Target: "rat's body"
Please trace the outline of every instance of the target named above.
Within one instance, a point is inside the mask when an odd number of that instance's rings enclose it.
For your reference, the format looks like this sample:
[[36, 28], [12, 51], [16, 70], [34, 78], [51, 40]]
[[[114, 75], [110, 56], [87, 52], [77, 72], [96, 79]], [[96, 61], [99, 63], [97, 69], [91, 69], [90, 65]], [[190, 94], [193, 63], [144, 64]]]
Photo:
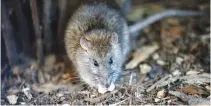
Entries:
[[129, 39], [128, 27], [125, 19], [115, 10], [110, 8], [103, 4], [99, 4], [95, 5], [84, 5], [79, 8], [72, 17], [68, 24], [66, 31], [65, 38], [65, 42], [66, 48], [68, 55], [80, 77], [84, 82], [93, 87], [98, 88], [98, 92], [105, 92], [107, 88], [111, 90], [114, 88], [114, 84], [116, 80], [120, 74], [122, 70], [122, 66], [125, 58], [130, 50]]
[[145, 22], [134, 25], [136, 27], [131, 27], [128, 30], [127, 22], [120, 13], [116, 10], [110, 8], [105, 4], [96, 4], [82, 5], [73, 15], [67, 25], [67, 28], [65, 34], [65, 45], [67, 53], [74, 66], [74, 68], [78, 73], [81, 79], [90, 86], [98, 89], [99, 92], [103, 93], [109, 90], [113, 90], [115, 86], [113, 85], [121, 73], [123, 64], [127, 56], [131, 49], [131, 42], [129, 32], [129, 30], [131, 34], [133, 30], [137, 31], [150, 24], [164, 17], [178, 15], [182, 14], [191, 15], [201, 15], [196, 12], [187, 11], [177, 12], [177, 14], [171, 14], [175, 11], [167, 11], [167, 14], [160, 14], [163, 15], [159, 17], [157, 16], [151, 17]]

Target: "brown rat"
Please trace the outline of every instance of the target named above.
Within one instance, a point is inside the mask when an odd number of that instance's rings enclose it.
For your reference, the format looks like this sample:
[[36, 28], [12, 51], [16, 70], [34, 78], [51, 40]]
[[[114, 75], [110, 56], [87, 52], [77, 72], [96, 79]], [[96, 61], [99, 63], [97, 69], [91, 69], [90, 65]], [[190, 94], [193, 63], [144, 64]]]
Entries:
[[125, 19], [121, 16], [119, 12], [114, 9], [109, 8], [108, 6], [102, 3], [103, 4], [96, 4], [82, 5], [75, 13], [71, 18], [67, 26], [65, 34], [65, 45], [67, 53], [70, 59], [73, 63], [75, 69], [78, 73], [81, 79], [91, 87], [97, 88], [100, 93], [103, 93], [109, 90], [113, 90], [115, 86], [114, 85], [120, 74], [121, 73], [124, 60], [130, 50], [129, 36], [127, 24]]
[[120, 75], [122, 71], [122, 67], [125, 60], [127, 56], [131, 49], [131, 41], [129, 35], [129, 31], [131, 35], [132, 34], [157, 21], [167, 17], [174, 16], [196, 16], [203, 15], [203, 12], [199, 12], [178, 10], [168, 10], [154, 15], [148, 18], [144, 21], [131, 26], [128, 28], [126, 21], [120, 13], [120, 11], [113, 9], [102, 3], [97, 4], [91, 4], [83, 5], [74, 13], [69, 22], [65, 34], [65, 45], [67, 53], [74, 66], [75, 69], [78, 73], [81, 79], [86, 83], [92, 87], [97, 88], [99, 92], [103, 93], [109, 90], [113, 90], [115, 86], [114, 84]]

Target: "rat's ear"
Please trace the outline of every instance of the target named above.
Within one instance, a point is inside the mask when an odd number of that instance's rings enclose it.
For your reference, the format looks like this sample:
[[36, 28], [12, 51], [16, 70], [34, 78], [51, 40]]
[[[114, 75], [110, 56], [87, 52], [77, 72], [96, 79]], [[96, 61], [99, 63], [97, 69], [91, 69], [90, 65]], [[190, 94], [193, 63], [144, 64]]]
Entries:
[[118, 42], [118, 37], [117, 33], [113, 32], [109, 37], [111, 45], [112, 44], [117, 44]]
[[81, 37], [80, 40], [80, 44], [83, 49], [87, 50], [91, 48], [92, 46], [91, 42], [86, 39], [85, 37]]

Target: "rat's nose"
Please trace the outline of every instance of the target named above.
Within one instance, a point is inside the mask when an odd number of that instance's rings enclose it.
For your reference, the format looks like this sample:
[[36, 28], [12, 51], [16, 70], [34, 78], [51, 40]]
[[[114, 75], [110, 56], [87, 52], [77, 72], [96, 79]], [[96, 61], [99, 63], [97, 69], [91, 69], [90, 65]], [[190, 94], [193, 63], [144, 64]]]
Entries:
[[105, 84], [106, 88], [109, 88], [111, 84], [111, 77], [108, 77], [108, 78], [106, 82], [108, 83]]
[[110, 86], [111, 85], [107, 83], [106, 86], [106, 88], [109, 88]]

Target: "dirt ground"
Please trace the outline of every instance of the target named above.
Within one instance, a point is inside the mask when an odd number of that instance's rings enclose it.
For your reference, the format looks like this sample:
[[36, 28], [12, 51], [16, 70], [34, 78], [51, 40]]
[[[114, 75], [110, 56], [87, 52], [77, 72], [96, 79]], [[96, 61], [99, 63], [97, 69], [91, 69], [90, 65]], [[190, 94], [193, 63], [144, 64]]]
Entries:
[[[33, 60], [28, 59], [29, 64], [15, 67], [9, 70], [6, 66], [1, 68], [8, 71], [1, 80], [1, 104], [4, 105], [15, 104], [22, 105], [26, 104], [39, 105], [55, 104], [66, 105], [114, 105], [210, 105], [210, 93], [211, 89], [210, 82], [210, 13], [206, 14], [208, 15], [196, 17], [172, 17], [164, 19], [153, 24], [138, 33], [139, 36], [136, 42], [136, 49], [131, 53], [131, 57], [125, 65], [125, 70], [115, 90], [104, 94], [100, 94], [95, 90], [82, 83], [75, 72], [72, 72], [67, 55], [60, 58], [53, 54], [45, 57], [44, 67], [37, 67], [36, 62]], [[181, 3], [174, 1], [172, 3], [168, 3], [164, 0], [163, 2], [149, 2], [135, 3], [139, 0], [135, 0], [131, 11], [128, 15], [129, 24], [132, 24], [153, 14], [166, 9], [171, 8], [190, 9], [194, 10], [209, 11], [210, 9], [209, 1], [203, 0], [200, 3], [196, 2], [190, 3], [187, 7], [187, 2]]]

